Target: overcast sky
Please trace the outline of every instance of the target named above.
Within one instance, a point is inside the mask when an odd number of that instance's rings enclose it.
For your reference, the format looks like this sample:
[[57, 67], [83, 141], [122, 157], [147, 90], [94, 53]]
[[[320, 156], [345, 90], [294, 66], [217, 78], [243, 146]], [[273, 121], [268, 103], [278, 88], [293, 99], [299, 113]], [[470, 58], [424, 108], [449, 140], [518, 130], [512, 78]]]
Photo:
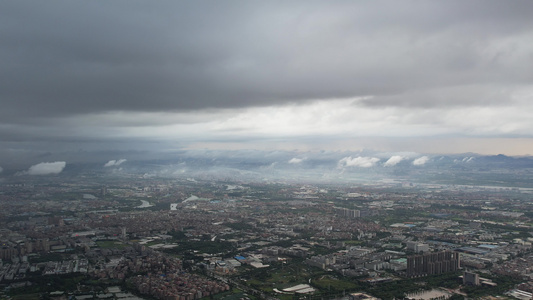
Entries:
[[0, 2], [0, 166], [18, 152], [136, 149], [267, 149], [412, 151], [422, 153], [454, 153], [469, 152], [515, 155], [533, 154], [533, 1], [257, 1], [17, 1]]

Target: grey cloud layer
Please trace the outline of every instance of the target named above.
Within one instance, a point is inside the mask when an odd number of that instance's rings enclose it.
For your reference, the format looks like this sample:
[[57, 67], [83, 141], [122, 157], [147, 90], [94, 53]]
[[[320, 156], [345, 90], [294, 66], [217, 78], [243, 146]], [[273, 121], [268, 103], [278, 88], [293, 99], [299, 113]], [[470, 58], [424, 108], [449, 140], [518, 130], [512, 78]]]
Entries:
[[[137, 150], [199, 148], [241, 149], [245, 148], [302, 149], [351, 149], [378, 148], [385, 151], [446, 152], [463, 151], [506, 152], [512, 143], [498, 141], [484, 142], [483, 137], [524, 138], [514, 144], [512, 153], [527, 153], [531, 140], [533, 101], [533, 22], [531, 1], [275, 1], [84, 1], [19, 1], [0, 2], [0, 164], [9, 172], [11, 162], [69, 161], [65, 153], [95, 150]], [[352, 158], [343, 163], [350, 165], [378, 163]], [[393, 165], [399, 161], [380, 156], [379, 164]], [[292, 163], [299, 165], [305, 162], [295, 155]], [[104, 162], [122, 155], [103, 155]], [[484, 150], [498, 144], [501, 150]], [[447, 142], [458, 137], [465, 138], [460, 142]], [[438, 141], [431, 140], [435, 136], [445, 137]], [[38, 156], [50, 152], [50, 157]]]
[[[395, 1], [349, 2], [275, 2], [263, 3], [240, 1], [225, 2], [183, 1], [144, 2], [136, 1], [92, 2], [52, 1], [13, 1], [1, 3], [0, 13], [0, 58], [3, 62], [0, 78], [0, 97], [3, 107], [0, 116], [5, 121], [24, 122], [25, 118], [36, 118], [116, 111], [179, 111], [197, 109], [270, 105], [277, 103], [369, 95], [377, 96], [363, 103], [370, 105], [415, 105], [430, 106], [485, 101], [477, 97], [461, 100], [434, 99], [423, 91], [410, 93], [414, 90], [462, 85], [507, 84], [522, 84], [533, 80], [529, 67], [533, 60], [519, 36], [532, 33], [533, 23], [530, 13], [533, 9], [532, 1], [451, 1], [399, 2]], [[488, 103], [495, 102], [489, 96]]]

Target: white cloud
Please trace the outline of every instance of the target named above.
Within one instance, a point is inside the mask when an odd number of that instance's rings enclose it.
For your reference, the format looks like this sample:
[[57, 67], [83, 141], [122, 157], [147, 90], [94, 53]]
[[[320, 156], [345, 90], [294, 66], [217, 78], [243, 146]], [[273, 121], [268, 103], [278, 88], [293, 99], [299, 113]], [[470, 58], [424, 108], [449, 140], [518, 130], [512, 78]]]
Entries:
[[107, 162], [104, 166], [105, 167], [110, 167], [115, 165], [116, 164], [116, 160], [111, 160]]
[[298, 164], [302, 162], [303, 162], [304, 159], [298, 158], [293, 158], [289, 160], [288, 163], [291, 164]]
[[[502, 94], [500, 98], [517, 105], [506, 106], [490, 103], [475, 103], [465, 107], [458, 105], [441, 107], [437, 106], [421, 107], [416, 103], [411, 106], [371, 106], [372, 97], [336, 99], [323, 99], [301, 105], [291, 104], [277, 106], [257, 107], [227, 110], [213, 110], [197, 111], [193, 120], [184, 113], [149, 113], [141, 114], [131, 113], [134, 117], [128, 118], [121, 115], [106, 114], [100, 115], [96, 114], [68, 121], [89, 124], [87, 135], [99, 131], [100, 126], [110, 126], [113, 130], [106, 131], [110, 137], [179, 139], [184, 140], [196, 140], [200, 138], [237, 138], [260, 137], [265, 139], [283, 137], [321, 136], [358, 137], [382, 136], [399, 138], [462, 134], [466, 132], [472, 135], [490, 136], [511, 134], [528, 136], [533, 125], [531, 97], [524, 96], [528, 90], [533, 96], [533, 86], [521, 90]], [[429, 90], [428, 94], [442, 95], [442, 90]], [[120, 126], [121, 121], [129, 126]], [[109, 119], [116, 123], [109, 124]], [[95, 124], [95, 118], [100, 122]]]
[[423, 157], [418, 158], [413, 161], [413, 165], [418, 166], [426, 164], [429, 160], [429, 157], [425, 156], [421, 156]]
[[104, 166], [105, 167], [107, 167], [118, 166], [127, 161], [126, 159], [120, 159], [118, 160], [111, 160], [107, 162]]
[[27, 174], [32, 175], [41, 175], [58, 174], [62, 172], [66, 165], [66, 162], [62, 161], [58, 161], [54, 162], [44, 162], [31, 166], [27, 172]]
[[404, 159], [402, 156], [394, 155], [396, 156], [391, 156], [384, 164], [385, 167], [394, 166], [396, 165]]
[[[199, 147], [206, 140], [212, 141], [208, 148], [217, 143], [216, 147], [241, 149], [250, 147], [251, 143], [258, 148], [264, 149], [263, 142], [271, 149], [294, 149], [286, 142], [290, 137], [291, 143], [298, 144], [297, 148], [348, 150], [369, 148], [393, 152], [410, 151], [421, 153], [468, 152], [510, 154], [511, 148], [517, 153], [529, 154], [523, 149], [531, 149], [524, 143], [533, 144], [530, 130], [533, 126], [533, 85], [506, 90], [503, 86], [491, 87], [487, 95], [490, 99], [506, 99], [499, 101], [475, 102], [465, 106], [459, 105], [463, 102], [462, 91], [475, 99], [474, 87], [447, 89], [429, 89], [422, 95], [438, 99], [435, 103], [448, 103], [449, 97], [454, 104], [448, 106], [414, 100], [403, 105], [392, 105], [394, 101], [371, 96], [339, 99], [321, 99], [303, 104], [293, 104], [227, 109], [198, 110], [193, 114], [181, 112], [113, 113], [89, 114], [66, 119], [60, 128], [72, 128], [72, 137], [85, 136], [98, 138], [97, 134], [105, 132], [107, 138], [138, 140], [155, 140], [174, 144], [179, 147]], [[494, 136], [512, 135], [505, 147]], [[417, 95], [406, 92], [401, 98], [410, 99]], [[452, 141], [453, 136], [462, 135], [462, 142]], [[35, 134], [36, 128], [29, 128], [28, 132]], [[439, 135], [450, 138], [429, 138]], [[485, 91], [485, 86], [476, 87]], [[514, 105], [504, 105], [505, 101]], [[517, 136], [524, 137], [520, 141]]]
[[473, 157], [464, 157], [462, 160], [462, 162], [466, 162], [466, 163], [470, 162], [475, 158]]
[[345, 157], [341, 159], [338, 163], [339, 167], [358, 167], [367, 168], [375, 166], [376, 163], [380, 160], [379, 158], [371, 157], [358, 157], [354, 158], [350, 157]]

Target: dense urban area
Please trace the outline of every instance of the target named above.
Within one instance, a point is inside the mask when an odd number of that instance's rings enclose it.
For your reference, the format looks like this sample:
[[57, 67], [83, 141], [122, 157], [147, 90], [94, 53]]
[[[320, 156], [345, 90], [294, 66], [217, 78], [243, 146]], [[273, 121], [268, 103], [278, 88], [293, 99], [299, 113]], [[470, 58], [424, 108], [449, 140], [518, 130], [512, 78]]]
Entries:
[[46, 178], [22, 176], [0, 183], [0, 299], [169, 299], [184, 300], [207, 299], [459, 299], [467, 298], [531, 299], [533, 290], [533, 189], [405, 183], [355, 184], [309, 184], [269, 180], [253, 182], [191, 178], [163, 178], [128, 175], [103, 177], [86, 174], [75, 178], [50, 176]]
[[0, 300], [533, 300], [533, 0], [313, 0], [252, 1], [182, 0], [146, 1], [0, 0]]

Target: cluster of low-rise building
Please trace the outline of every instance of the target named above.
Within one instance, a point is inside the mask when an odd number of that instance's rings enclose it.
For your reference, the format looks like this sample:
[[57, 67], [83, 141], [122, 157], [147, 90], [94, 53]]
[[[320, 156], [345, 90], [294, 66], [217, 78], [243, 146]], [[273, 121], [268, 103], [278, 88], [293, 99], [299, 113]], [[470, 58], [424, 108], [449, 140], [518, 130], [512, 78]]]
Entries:
[[146, 275], [138, 275], [130, 280], [136, 287], [141, 294], [150, 295], [159, 299], [170, 300], [194, 300], [220, 293], [230, 289], [228, 284], [212, 280], [192, 274], [175, 272], [171, 273], [150, 273]]
[[[275, 262], [305, 258], [308, 265], [335, 272], [345, 276], [368, 276], [378, 283], [380, 277], [407, 276], [415, 277], [457, 271], [460, 267], [472, 269], [489, 269], [494, 273], [533, 278], [531, 247], [533, 237], [527, 236], [527, 216], [515, 210], [507, 210], [500, 199], [482, 192], [473, 194], [459, 189], [439, 193], [411, 191], [404, 195], [396, 193], [365, 192], [357, 188], [340, 188], [333, 193], [309, 185], [285, 187], [277, 191], [261, 192], [238, 185], [212, 185], [213, 191], [203, 187], [195, 191], [186, 187], [180, 190], [170, 184], [157, 182], [150, 185], [131, 184], [107, 189], [96, 189], [80, 192], [81, 198], [52, 201], [51, 195], [73, 192], [75, 185], [60, 185], [56, 187], [9, 187], [21, 190], [20, 194], [12, 193], [0, 195], [0, 208], [5, 207], [16, 216], [3, 222], [0, 231], [0, 259], [6, 262], [0, 265], [0, 280], [20, 279], [33, 270], [48, 274], [86, 273], [98, 279], [130, 279], [138, 291], [162, 299], [194, 300], [229, 289], [228, 284], [185, 272], [181, 261], [161, 253], [179, 246], [180, 241], [173, 241], [173, 234], [181, 233], [186, 241], [231, 242], [232, 251], [238, 250], [240, 255], [223, 259], [227, 252], [213, 253], [187, 252], [204, 260], [188, 263], [219, 275], [235, 274], [246, 265], [256, 268], [267, 268]], [[36, 264], [30, 262], [32, 258], [49, 253], [71, 253], [75, 251], [80, 257]], [[386, 218], [395, 209], [406, 210], [405, 219], [390, 221]], [[121, 247], [98, 247], [101, 240], [116, 241]], [[140, 199], [158, 207], [138, 207]], [[17, 199], [29, 207], [27, 216]], [[283, 200], [268, 198], [273, 195], [283, 196]], [[41, 201], [42, 206], [38, 210], [36, 201]], [[517, 202], [516, 207], [524, 204]]]

